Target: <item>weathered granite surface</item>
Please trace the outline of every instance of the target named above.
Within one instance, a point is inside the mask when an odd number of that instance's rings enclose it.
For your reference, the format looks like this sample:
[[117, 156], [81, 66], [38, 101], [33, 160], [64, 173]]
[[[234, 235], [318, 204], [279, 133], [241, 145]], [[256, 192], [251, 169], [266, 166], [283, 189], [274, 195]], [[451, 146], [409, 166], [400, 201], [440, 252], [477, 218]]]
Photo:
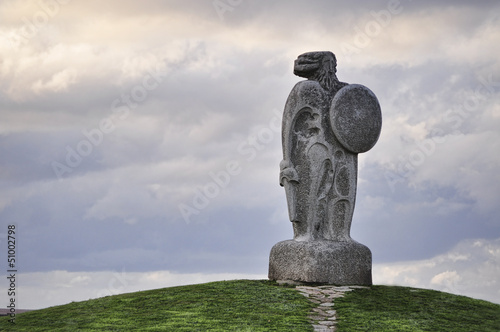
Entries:
[[338, 241], [305, 241], [287, 240], [277, 243], [271, 250], [272, 263], [269, 268], [269, 278], [273, 280], [287, 280], [320, 283], [336, 285], [372, 285], [371, 264], [371, 253], [369, 248], [353, 240], [340, 242]]
[[382, 121], [380, 107], [376, 97], [369, 89], [361, 85], [340, 82], [336, 76], [336, 58], [332, 52], [309, 52], [299, 56], [295, 62], [294, 73], [309, 80], [298, 82], [288, 97], [283, 115], [282, 130], [283, 158], [280, 164], [280, 185], [285, 188], [290, 221], [293, 225], [294, 239], [276, 244], [270, 253], [269, 279], [278, 280], [292, 280], [308, 282], [321, 282], [339, 284], [371, 284], [371, 253], [369, 249], [351, 239], [350, 231], [355, 202], [357, 181], [357, 155], [372, 148], [378, 139]]

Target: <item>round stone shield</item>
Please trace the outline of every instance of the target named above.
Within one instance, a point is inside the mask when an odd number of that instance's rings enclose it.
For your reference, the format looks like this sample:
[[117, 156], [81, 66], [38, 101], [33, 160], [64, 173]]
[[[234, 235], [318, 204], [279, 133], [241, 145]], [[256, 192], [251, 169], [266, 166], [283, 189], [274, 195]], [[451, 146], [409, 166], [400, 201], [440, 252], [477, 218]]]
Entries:
[[377, 141], [380, 135], [382, 123], [382, 117], [379, 103], [374, 93], [365, 86], [357, 84], [351, 84], [344, 87], [338, 91], [332, 101], [330, 112], [330, 119], [333, 131], [336, 137], [344, 148], [354, 153], [362, 153], [371, 149]]

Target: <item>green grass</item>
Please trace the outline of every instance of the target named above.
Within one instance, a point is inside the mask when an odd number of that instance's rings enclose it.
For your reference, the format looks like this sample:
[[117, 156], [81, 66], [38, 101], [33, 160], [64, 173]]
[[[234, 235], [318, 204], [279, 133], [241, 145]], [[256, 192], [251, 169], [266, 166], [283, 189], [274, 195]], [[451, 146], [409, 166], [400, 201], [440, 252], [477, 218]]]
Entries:
[[0, 324], [0, 331], [136, 331], [313, 331], [306, 317], [312, 306], [310, 302], [292, 288], [280, 286], [273, 282], [262, 280], [236, 280], [167, 288], [112, 296], [43, 309], [16, 315], [15, 325], [9, 323], [7, 317], [2, 317]]
[[[314, 305], [292, 288], [278, 285], [274, 282], [263, 280], [235, 280], [160, 289], [112, 296], [33, 311], [16, 315], [15, 325], [8, 322], [8, 317], [0, 317], [0, 331], [213, 331], [313, 331], [307, 316]], [[336, 298], [334, 308], [337, 312], [338, 331], [500, 331], [500, 305], [436, 291], [394, 286], [373, 286], [369, 289], [359, 289], [346, 293], [344, 298]]]
[[500, 305], [484, 301], [431, 290], [392, 286], [373, 286], [369, 289], [362, 289], [347, 293], [344, 298], [335, 299], [335, 307], [337, 311], [338, 327], [339, 331], [468, 331], [500, 331]]

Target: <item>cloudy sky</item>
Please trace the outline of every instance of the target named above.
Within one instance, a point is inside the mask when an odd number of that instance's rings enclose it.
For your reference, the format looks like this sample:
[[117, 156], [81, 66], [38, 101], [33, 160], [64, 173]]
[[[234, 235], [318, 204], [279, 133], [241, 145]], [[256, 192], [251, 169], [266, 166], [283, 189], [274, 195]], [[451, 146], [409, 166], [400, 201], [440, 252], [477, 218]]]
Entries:
[[173, 1], [97, 1], [63, 0], [29, 1], [4, 0], [0, 2], [0, 252], [2, 287], [7, 289], [7, 225], [16, 225], [17, 302], [21, 308], [39, 308], [118, 293], [213, 280], [244, 278], [266, 278], [269, 252], [274, 243], [293, 237], [284, 192], [277, 182], [281, 157], [280, 124], [284, 103], [293, 85], [301, 79], [292, 74], [293, 60], [305, 51], [330, 50], [337, 55], [339, 80], [366, 85], [377, 95], [383, 112], [383, 131], [375, 148], [360, 156], [357, 202], [351, 236], [373, 250], [373, 283], [425, 287], [500, 302], [500, 61], [500, 4], [496, 1], [273, 1], [239, 0]]

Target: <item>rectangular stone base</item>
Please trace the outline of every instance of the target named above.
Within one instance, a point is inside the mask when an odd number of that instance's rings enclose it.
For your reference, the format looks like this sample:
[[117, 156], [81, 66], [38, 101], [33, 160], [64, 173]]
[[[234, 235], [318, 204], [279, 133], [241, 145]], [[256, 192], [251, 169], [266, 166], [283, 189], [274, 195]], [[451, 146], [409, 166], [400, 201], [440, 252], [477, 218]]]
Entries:
[[328, 241], [313, 241], [309, 242], [305, 241], [286, 240], [278, 243], [271, 249], [269, 265], [269, 279], [274, 280], [289, 280], [302, 282], [321, 283], [337, 285], [372, 285], [372, 276], [371, 272], [372, 264], [372, 256], [369, 248], [355, 241], [342, 242]]

